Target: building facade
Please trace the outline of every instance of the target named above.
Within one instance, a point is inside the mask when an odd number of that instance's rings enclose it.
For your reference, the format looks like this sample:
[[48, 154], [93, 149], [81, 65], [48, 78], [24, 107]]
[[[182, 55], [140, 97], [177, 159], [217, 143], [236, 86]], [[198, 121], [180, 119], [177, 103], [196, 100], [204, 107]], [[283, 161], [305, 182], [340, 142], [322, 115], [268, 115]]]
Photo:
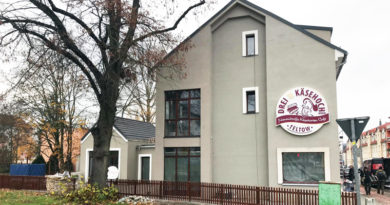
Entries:
[[[114, 171], [117, 176], [112, 178], [127, 179], [138, 179], [151, 180], [152, 156], [154, 153], [154, 145], [155, 127], [150, 123], [124, 118], [116, 117], [113, 129], [112, 136], [110, 143], [110, 148], [108, 164], [109, 167], [114, 167], [118, 171]], [[92, 135], [89, 130], [81, 139], [79, 163], [79, 171], [82, 176], [83, 174], [85, 181], [91, 176], [93, 167], [93, 149], [94, 143]]]
[[[358, 159], [358, 164], [360, 165], [366, 160], [377, 158], [385, 158], [390, 157], [390, 123], [386, 123], [375, 128], [369, 130], [362, 133], [360, 138], [356, 146], [361, 150], [361, 155]], [[350, 141], [347, 144], [345, 154], [346, 152], [346, 159], [347, 165], [353, 165], [352, 144]]]
[[[332, 28], [326, 27], [295, 25], [284, 19], [245, 0], [233, 0], [186, 39], [195, 46], [183, 55], [186, 62], [186, 78], [158, 78], [157, 83], [156, 112], [156, 141], [152, 163], [152, 180], [191, 181], [270, 186], [314, 186], [320, 181], [339, 181], [339, 158], [337, 115], [336, 80], [346, 59], [346, 51], [330, 43]], [[175, 75], [173, 71], [162, 68], [160, 76]], [[174, 50], [168, 57], [176, 55]]]

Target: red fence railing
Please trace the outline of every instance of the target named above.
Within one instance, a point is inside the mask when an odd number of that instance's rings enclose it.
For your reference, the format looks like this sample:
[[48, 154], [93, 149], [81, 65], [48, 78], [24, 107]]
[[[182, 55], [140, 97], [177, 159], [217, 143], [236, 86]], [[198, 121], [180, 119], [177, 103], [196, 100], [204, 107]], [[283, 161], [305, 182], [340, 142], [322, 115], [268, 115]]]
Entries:
[[0, 175], [0, 188], [15, 189], [37, 190], [46, 190], [46, 178], [43, 176], [16, 176]]
[[[310, 190], [283, 188], [249, 186], [239, 185], [232, 185], [209, 183], [179, 182], [155, 181], [120, 180], [119, 180], [108, 182], [111, 184], [118, 188], [120, 196], [135, 195], [144, 196], [161, 199], [184, 201], [193, 201], [205, 203], [224, 204], [249, 204], [278, 205], [286, 204], [291, 205], [318, 205], [318, 190]], [[357, 205], [356, 193], [342, 192], [341, 199], [342, 205]]]

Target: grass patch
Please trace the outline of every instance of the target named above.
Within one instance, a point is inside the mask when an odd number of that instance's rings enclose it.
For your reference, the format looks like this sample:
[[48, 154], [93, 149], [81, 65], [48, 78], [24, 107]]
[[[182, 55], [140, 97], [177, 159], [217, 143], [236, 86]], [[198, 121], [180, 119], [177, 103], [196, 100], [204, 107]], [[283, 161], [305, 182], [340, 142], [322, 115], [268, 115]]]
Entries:
[[60, 199], [54, 196], [49, 195], [45, 193], [40, 192], [28, 191], [20, 191], [12, 190], [0, 189], [0, 201], [2, 205], [23, 205], [27, 204], [32, 205], [55, 205], [66, 204]]
[[[24, 205], [28, 204], [29, 205], [74, 205], [82, 204], [80, 203], [70, 203], [65, 201], [64, 199], [57, 196], [48, 194], [44, 192], [28, 191], [18, 190], [0, 189], [0, 205]], [[98, 203], [82, 203], [85, 204], [108, 205], [112, 205], [117, 204], [117, 203], [110, 201], [104, 201], [106, 202]]]

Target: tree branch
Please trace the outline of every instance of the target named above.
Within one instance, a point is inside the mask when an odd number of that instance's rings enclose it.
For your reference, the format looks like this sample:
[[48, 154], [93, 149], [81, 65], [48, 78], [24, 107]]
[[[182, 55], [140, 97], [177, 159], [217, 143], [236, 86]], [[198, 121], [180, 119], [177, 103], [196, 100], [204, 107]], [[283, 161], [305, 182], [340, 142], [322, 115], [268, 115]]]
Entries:
[[66, 46], [68, 48], [74, 52], [87, 66], [89, 70], [93, 73], [95, 78], [96, 78], [99, 84], [101, 77], [102, 79], [102, 75], [99, 71], [87, 56], [77, 47], [73, 41], [69, 36], [65, 27], [62, 22], [51, 9], [40, 1], [36, 0], [30, 0], [31, 4], [32, 3], [40, 10], [44, 13], [52, 20], [56, 27], [57, 32]]
[[44, 36], [34, 31], [31, 31], [25, 28], [22, 28], [17, 25], [13, 23], [11, 23], [12, 26], [21, 33], [29, 34], [37, 37], [43, 41], [50, 49], [59, 53], [63, 55], [69, 59], [73, 62], [78, 66], [80, 67], [80, 68], [87, 77], [95, 93], [98, 97], [98, 101], [100, 98], [100, 93], [98, 88], [94, 80], [83, 64], [74, 56], [70, 53], [56, 45]]
[[83, 28], [84, 28], [90, 37], [95, 41], [98, 46], [100, 50], [102, 55], [102, 59], [104, 64], [107, 65], [108, 61], [107, 59], [107, 55], [105, 51], [106, 47], [105, 43], [99, 39], [88, 25], [85, 24], [82, 20], [78, 18], [73, 14], [66, 11], [55, 6], [55, 5], [52, 0], [48, 0], [54, 12], [56, 12], [64, 15], [70, 18], [76, 22]]
[[204, 4], [205, 2], [205, 0], [201, 0], [200, 2], [189, 7], [187, 9], [176, 21], [173, 26], [165, 29], [159, 30], [154, 31], [139, 37], [132, 42], [133, 44], [139, 41], [141, 41], [149, 37], [159, 34], [171, 31], [176, 29], [179, 24], [184, 18], [191, 10]]

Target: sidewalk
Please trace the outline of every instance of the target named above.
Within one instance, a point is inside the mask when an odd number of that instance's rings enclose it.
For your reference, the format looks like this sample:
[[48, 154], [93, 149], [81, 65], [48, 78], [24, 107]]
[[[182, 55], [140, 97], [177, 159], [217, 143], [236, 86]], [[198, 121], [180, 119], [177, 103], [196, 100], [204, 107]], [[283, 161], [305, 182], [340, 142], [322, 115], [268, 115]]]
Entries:
[[365, 195], [364, 187], [362, 186], [360, 187], [361, 197], [361, 204], [364, 205], [365, 205], [365, 198], [375, 198], [376, 204], [377, 205], [390, 205], [390, 191], [385, 189], [385, 191], [384, 195], [378, 194], [377, 193], [377, 189], [375, 188], [371, 188], [371, 195]]

